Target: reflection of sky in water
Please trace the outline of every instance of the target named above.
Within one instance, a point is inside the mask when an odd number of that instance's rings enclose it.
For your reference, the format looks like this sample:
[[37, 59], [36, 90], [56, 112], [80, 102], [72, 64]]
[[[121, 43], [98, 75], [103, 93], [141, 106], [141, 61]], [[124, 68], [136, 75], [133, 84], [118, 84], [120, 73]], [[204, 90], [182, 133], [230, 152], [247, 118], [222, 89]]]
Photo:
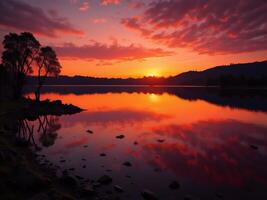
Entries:
[[[51, 92], [50, 94], [44, 94], [42, 98], [59, 99], [66, 103], [71, 103], [86, 109], [85, 112], [69, 116], [62, 116], [58, 119], [61, 126], [59, 130], [54, 145], [45, 148], [40, 152], [46, 155], [49, 160], [58, 165], [63, 169], [76, 168], [70, 174], [82, 176], [91, 179], [96, 179], [104, 174], [110, 175], [113, 179], [115, 184], [121, 185], [127, 191], [121, 196], [127, 199], [138, 199], [141, 191], [146, 188], [156, 192], [163, 199], [176, 199], [187, 194], [206, 199], [217, 198], [215, 193], [222, 193], [226, 199], [249, 199], [263, 197], [267, 198], [267, 174], [266, 170], [267, 162], [267, 114], [263, 112], [255, 112], [242, 109], [232, 109], [211, 104], [201, 100], [189, 101], [166, 94], [159, 95], [151, 94], [123, 93], [119, 94], [109, 93], [105, 94], [77, 95], [72, 94], [60, 95]], [[181, 189], [172, 192], [168, 187], [169, 183], [174, 180], [178, 180], [181, 184]], [[130, 161], [134, 166], [126, 167], [121, 164], [126, 161]], [[121, 140], [114, 138], [123, 133], [125, 138]], [[257, 145], [259, 150], [254, 150], [249, 145]], [[86, 133], [87, 129], [93, 130], [94, 134]], [[99, 190], [113, 190], [111, 186]], [[107, 157], [100, 157], [100, 153], [106, 153]], [[66, 163], [59, 163], [62, 158], [66, 159]], [[157, 139], [163, 139], [164, 143], [159, 143]], [[137, 141], [138, 145], [133, 144]]]

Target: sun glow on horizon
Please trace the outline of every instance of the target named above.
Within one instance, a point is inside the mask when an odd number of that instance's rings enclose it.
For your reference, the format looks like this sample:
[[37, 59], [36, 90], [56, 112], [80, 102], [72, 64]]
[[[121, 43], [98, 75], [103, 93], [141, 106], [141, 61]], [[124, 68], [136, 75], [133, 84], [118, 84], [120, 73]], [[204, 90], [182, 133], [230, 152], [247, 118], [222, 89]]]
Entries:
[[162, 74], [155, 70], [156, 71], [152, 71], [148, 72], [146, 76], [151, 77], [161, 77], [162, 75]]

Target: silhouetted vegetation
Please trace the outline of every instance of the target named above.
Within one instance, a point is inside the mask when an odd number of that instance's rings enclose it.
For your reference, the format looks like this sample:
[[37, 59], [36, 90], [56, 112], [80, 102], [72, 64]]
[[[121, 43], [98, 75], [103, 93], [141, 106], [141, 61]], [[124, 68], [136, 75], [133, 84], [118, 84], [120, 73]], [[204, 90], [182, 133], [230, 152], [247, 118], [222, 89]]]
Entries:
[[[193, 71], [182, 73], [176, 76], [166, 78], [162, 77], [154, 77], [132, 78], [128, 78], [124, 79], [120, 78], [101, 78], [78, 76], [71, 77], [67, 76], [59, 76], [56, 80], [52, 77], [48, 77], [46, 83], [48, 85], [152, 85], [187, 85], [210, 86], [235, 87], [246, 87], [248, 86], [263, 87], [267, 86], [267, 61], [260, 62], [241, 64], [235, 64], [227, 66], [220, 66], [212, 68], [199, 72]], [[37, 84], [37, 78], [32, 76], [28, 78], [30, 84]]]
[[56, 54], [54, 50], [50, 47], [45, 47], [41, 48], [39, 53], [37, 57], [36, 56], [36, 61], [38, 69], [38, 76], [37, 74], [38, 79], [38, 83], [35, 94], [36, 98], [36, 101], [40, 101], [40, 93], [41, 87], [42, 87], [47, 76], [51, 76], [56, 77], [60, 74], [60, 70], [61, 66], [59, 62]]
[[[61, 67], [56, 55], [55, 51], [50, 47], [41, 47], [40, 43], [32, 34], [27, 32], [24, 32], [20, 34], [10, 33], [4, 37], [3, 44], [4, 50], [2, 54], [2, 62], [0, 67], [1, 87], [1, 96], [10, 97], [17, 99], [22, 96], [22, 91], [24, 84], [25, 86], [26, 77], [33, 73], [35, 71], [34, 68], [37, 67], [36, 71], [39, 73], [37, 75], [38, 79], [38, 85], [36, 91], [36, 100], [39, 101], [40, 97], [40, 90], [47, 76], [58, 76]], [[4, 93], [3, 91], [8, 91], [8, 93]]]

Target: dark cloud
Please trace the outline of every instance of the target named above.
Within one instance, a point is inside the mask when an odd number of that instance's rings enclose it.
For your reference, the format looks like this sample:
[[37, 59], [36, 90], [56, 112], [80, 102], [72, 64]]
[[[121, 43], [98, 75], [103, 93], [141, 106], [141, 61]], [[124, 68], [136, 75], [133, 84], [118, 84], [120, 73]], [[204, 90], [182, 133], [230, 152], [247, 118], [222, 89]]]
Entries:
[[117, 61], [146, 59], [152, 57], [161, 57], [171, 55], [171, 52], [163, 50], [159, 48], [147, 48], [140, 45], [136, 45], [132, 44], [127, 46], [123, 46], [115, 42], [113, 44], [109, 45], [96, 42], [92, 42], [91, 44], [81, 46], [77, 46], [71, 43], [65, 44], [59, 47], [55, 47], [56, 50], [61, 58], [74, 59], [98, 60], [112, 60]]
[[0, 26], [7, 28], [11, 28], [22, 31], [28, 31], [39, 34], [51, 37], [55, 37], [59, 34], [65, 33], [72, 34], [83, 34], [83, 32], [73, 27], [66, 18], [58, 16], [57, 12], [53, 11], [49, 11], [48, 14], [46, 13], [40, 8], [29, 5], [29, 4], [13, 0], [2, 0], [0, 3], [0, 11], [1, 15], [0, 20]]
[[200, 53], [217, 54], [247, 52], [267, 50], [267, 1], [263, 0], [240, 0], [236, 1], [228, 0], [221, 1], [213, 0], [163, 0], [161, 1], [154, 1], [148, 5], [146, 9], [139, 18], [134, 17], [122, 20], [122, 23], [128, 27], [138, 30], [145, 36], [153, 40], [173, 48], [188, 48]]

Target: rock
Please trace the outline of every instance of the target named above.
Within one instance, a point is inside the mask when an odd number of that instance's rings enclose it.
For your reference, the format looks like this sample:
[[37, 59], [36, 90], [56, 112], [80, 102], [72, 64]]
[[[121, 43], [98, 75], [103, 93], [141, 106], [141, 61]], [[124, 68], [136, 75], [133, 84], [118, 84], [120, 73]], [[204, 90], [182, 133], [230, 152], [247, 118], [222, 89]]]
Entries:
[[118, 139], [122, 139], [126, 136], [122, 135], [119, 135], [115, 137]]
[[101, 157], [105, 157], [107, 155], [105, 153], [101, 153], [100, 155]]
[[129, 162], [127, 161], [123, 163], [124, 166], [131, 167], [133, 165]]
[[101, 184], [97, 182], [94, 182], [93, 185], [94, 188], [97, 188], [101, 186]]
[[144, 190], [141, 194], [144, 199], [147, 200], [158, 200], [158, 199], [154, 193], [148, 190]]
[[47, 194], [43, 193], [40, 193], [33, 196], [33, 197], [28, 200], [51, 200], [51, 199]]
[[67, 175], [68, 173], [68, 171], [67, 170], [63, 170], [62, 173], [63, 175]]
[[115, 191], [120, 193], [124, 192], [123, 188], [118, 185], [114, 185], [114, 189]]
[[176, 181], [172, 181], [169, 186], [169, 188], [175, 190], [175, 189], [179, 189], [180, 188], [180, 184]]
[[257, 150], [258, 148], [258, 147], [254, 145], [250, 145], [251, 148]]
[[162, 143], [166, 140], [162, 139], [159, 139], [157, 141], [160, 143]]
[[66, 162], [66, 160], [60, 160], [61, 164], [62, 163]]
[[27, 190], [35, 191], [39, 191], [49, 187], [51, 184], [51, 183], [50, 179], [43, 177], [28, 169], [23, 167], [22, 167], [17, 170], [16, 178], [15, 182], [17, 187], [22, 190], [29, 191]]
[[87, 148], [88, 148], [88, 145], [85, 145], [82, 147]]
[[88, 184], [83, 188], [82, 193], [87, 196], [91, 196], [96, 194], [96, 192], [91, 184]]
[[52, 101], [53, 104], [62, 105], [62, 101], [60, 100], [56, 100]]
[[70, 168], [67, 170], [72, 171], [76, 170], [74, 169], [76, 168]]
[[62, 183], [63, 184], [70, 187], [73, 187], [77, 185], [77, 183], [75, 179], [67, 175], [63, 175], [60, 179], [60, 180]]
[[220, 193], [216, 193], [216, 197], [222, 199], [223, 197], [224, 196]]
[[80, 176], [76, 175], [75, 177], [80, 180], [83, 180], [84, 178]]
[[105, 192], [105, 193], [110, 195], [114, 193], [113, 192], [109, 190]]
[[136, 141], [135, 140], [134, 145], [138, 145], [138, 142]]
[[161, 169], [157, 168], [155, 168], [154, 171], [157, 172], [161, 172]]
[[110, 176], [106, 175], [103, 176], [98, 179], [98, 181], [99, 183], [105, 185], [110, 184], [112, 182], [112, 178]]
[[0, 150], [0, 162], [4, 162], [5, 161], [5, 157], [4, 152], [3, 154]]
[[88, 129], [86, 132], [92, 134], [93, 134], [93, 131]]
[[86, 168], [86, 165], [83, 165], [82, 168]]

